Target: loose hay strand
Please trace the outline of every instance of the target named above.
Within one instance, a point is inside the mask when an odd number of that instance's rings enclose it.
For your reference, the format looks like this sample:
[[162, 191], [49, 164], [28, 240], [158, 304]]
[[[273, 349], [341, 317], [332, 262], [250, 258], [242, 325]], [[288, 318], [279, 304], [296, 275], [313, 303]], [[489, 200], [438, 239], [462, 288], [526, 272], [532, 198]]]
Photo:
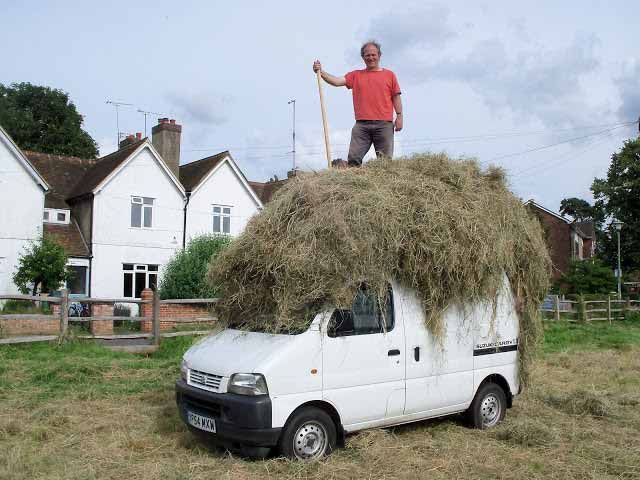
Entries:
[[217, 306], [219, 317], [229, 325], [272, 332], [291, 332], [305, 329], [314, 313], [328, 305], [344, 308], [350, 305], [358, 287], [364, 282], [381, 296], [390, 278], [418, 291], [425, 314], [427, 327], [438, 340], [444, 336], [442, 312], [450, 305], [496, 300], [505, 272], [510, 280], [520, 315], [521, 379], [526, 383], [527, 365], [541, 332], [538, 307], [548, 286], [550, 261], [539, 223], [507, 188], [503, 171], [495, 166], [483, 171], [474, 159], [452, 159], [441, 153], [417, 155], [397, 160], [373, 160], [361, 168], [332, 170], [300, 175], [290, 180], [260, 214], [251, 219], [245, 230], [209, 268], [209, 280], [220, 288], [222, 299]]

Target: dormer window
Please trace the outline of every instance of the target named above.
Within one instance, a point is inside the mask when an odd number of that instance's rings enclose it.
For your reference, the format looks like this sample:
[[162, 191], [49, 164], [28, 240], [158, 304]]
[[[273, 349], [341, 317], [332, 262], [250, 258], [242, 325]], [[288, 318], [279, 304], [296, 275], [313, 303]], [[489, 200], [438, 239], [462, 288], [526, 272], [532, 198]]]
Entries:
[[64, 224], [70, 224], [70, 211], [65, 209], [45, 209], [43, 215], [43, 220], [45, 223]]

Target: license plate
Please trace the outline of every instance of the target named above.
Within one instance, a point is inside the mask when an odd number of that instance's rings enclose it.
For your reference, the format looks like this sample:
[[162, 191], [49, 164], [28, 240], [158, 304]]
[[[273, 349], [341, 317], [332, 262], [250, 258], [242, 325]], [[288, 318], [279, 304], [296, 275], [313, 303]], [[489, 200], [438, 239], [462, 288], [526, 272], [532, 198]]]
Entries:
[[199, 429], [213, 433], [216, 433], [216, 429], [215, 420], [211, 418], [207, 417], [188, 411], [187, 412], [187, 420], [189, 424]]

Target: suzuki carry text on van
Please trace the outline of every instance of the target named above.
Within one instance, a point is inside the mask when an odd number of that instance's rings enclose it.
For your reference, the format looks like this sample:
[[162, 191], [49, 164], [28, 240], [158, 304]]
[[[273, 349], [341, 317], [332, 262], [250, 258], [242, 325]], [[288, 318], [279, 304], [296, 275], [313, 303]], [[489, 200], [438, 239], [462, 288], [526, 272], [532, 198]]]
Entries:
[[385, 305], [380, 307], [372, 294], [362, 286], [349, 310], [338, 309], [317, 314], [306, 332], [295, 335], [283, 335], [227, 329], [208, 338], [186, 351], [181, 368], [181, 379], [176, 383], [177, 401], [181, 416], [193, 432], [206, 436], [227, 447], [241, 449], [248, 455], [264, 455], [276, 447], [284, 456], [300, 459], [315, 459], [329, 453], [345, 434], [369, 428], [391, 426], [466, 411], [472, 424], [479, 428], [489, 428], [500, 422], [518, 390], [518, 320], [513, 296], [506, 277], [496, 305], [491, 302], [449, 307], [444, 314], [444, 335], [436, 339], [425, 326], [424, 312], [415, 292], [393, 282]]

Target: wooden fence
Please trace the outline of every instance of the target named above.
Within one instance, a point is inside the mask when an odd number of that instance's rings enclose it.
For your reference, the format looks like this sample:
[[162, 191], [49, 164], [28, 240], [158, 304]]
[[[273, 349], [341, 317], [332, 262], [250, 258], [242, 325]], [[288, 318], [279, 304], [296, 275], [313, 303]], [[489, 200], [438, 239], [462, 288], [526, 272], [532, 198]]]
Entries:
[[92, 305], [138, 304], [141, 312], [150, 310], [144, 306], [151, 304], [151, 315], [131, 316], [99, 315], [75, 317], [69, 315], [70, 301], [68, 292], [65, 288], [60, 296], [0, 295], [0, 300], [13, 300], [34, 302], [38, 305], [45, 303], [59, 307], [53, 307], [55, 314], [0, 314], [0, 327], [4, 321], [46, 322], [50, 327], [52, 320], [59, 324], [57, 335], [25, 335], [2, 338], [4, 334], [0, 328], [0, 344], [24, 343], [38, 341], [62, 340], [69, 335], [69, 321], [92, 324], [92, 322], [116, 321], [139, 322], [151, 322], [151, 333], [117, 334], [101, 335], [97, 334], [85, 335], [75, 335], [75, 338], [104, 339], [108, 340], [142, 338], [149, 338], [153, 344], [159, 345], [161, 337], [201, 334], [209, 333], [210, 330], [197, 330], [161, 333], [161, 322], [186, 323], [214, 323], [216, 319], [212, 316], [202, 319], [186, 319], [182, 317], [173, 318], [160, 315], [162, 305], [178, 305], [196, 304], [209, 305], [217, 302], [218, 298], [184, 299], [167, 299], [161, 300], [157, 291], [141, 299], [123, 298], [118, 299], [110, 298], [73, 298], [71, 302]]
[[561, 298], [558, 294], [552, 297], [552, 303], [551, 307], [542, 305], [541, 312], [548, 312], [553, 314], [552, 320], [565, 320], [575, 322], [604, 321], [612, 322], [614, 320], [620, 320], [624, 318], [626, 312], [640, 312], [640, 301], [627, 299], [618, 299], [611, 296], [603, 300], [586, 300], [583, 298], [576, 300], [569, 300]]

